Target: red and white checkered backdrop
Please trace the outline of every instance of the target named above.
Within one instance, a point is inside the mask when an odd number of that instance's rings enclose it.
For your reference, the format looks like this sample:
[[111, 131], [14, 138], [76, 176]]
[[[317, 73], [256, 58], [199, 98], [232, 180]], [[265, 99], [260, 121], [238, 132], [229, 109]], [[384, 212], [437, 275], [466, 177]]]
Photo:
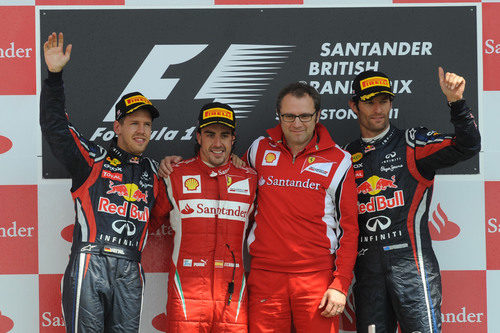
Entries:
[[[43, 10], [66, 9], [81, 11], [90, 9], [149, 8], [205, 9], [268, 8], [345, 7], [362, 8], [367, 7], [400, 8], [430, 6], [448, 7], [471, 6], [477, 11], [478, 87], [478, 116], [482, 139], [479, 174], [465, 175], [441, 175], [437, 176], [429, 223], [443, 276], [443, 332], [500, 332], [500, 235], [500, 168], [494, 164], [500, 161], [499, 137], [495, 138], [496, 128], [500, 122], [500, 17], [500, 1], [426, 0], [145, 0], [1, 0], [0, 5], [0, 117], [0, 254], [0, 332], [64, 332], [64, 325], [60, 303], [60, 284], [69, 253], [73, 219], [72, 202], [69, 194], [70, 182], [66, 179], [43, 179], [42, 174], [42, 140], [38, 122], [38, 106], [42, 72], [46, 69], [40, 62], [40, 47], [45, 36], [40, 36], [40, 14]], [[166, 277], [164, 261], [166, 230], [160, 229], [157, 233], [150, 235], [144, 256], [147, 282], [141, 332], [165, 332]], [[344, 332], [353, 331], [352, 295], [342, 321]], [[448, 31], [435, 31], [447, 38], [456, 32], [455, 26], [450, 26]], [[311, 25], [315, 24], [315, 17], [303, 17]], [[122, 36], [116, 31], [117, 44]], [[114, 65], [119, 66], [119, 57]]]

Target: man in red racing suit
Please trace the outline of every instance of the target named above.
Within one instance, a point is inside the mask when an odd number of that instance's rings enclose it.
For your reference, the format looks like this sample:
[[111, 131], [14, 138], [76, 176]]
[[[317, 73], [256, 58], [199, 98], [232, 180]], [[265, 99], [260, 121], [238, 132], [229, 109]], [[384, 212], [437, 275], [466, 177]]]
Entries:
[[152, 219], [156, 225], [161, 224], [162, 211], [170, 211], [169, 221], [174, 234], [174, 244], [169, 273], [167, 310], [168, 332], [246, 332], [248, 323], [246, 280], [242, 257], [243, 242], [254, 201], [257, 183], [256, 172], [249, 168], [236, 168], [229, 159], [234, 140], [235, 114], [229, 105], [218, 103], [211, 103], [204, 106], [200, 112], [197, 139], [199, 151], [196, 157], [181, 162], [174, 166], [173, 171], [166, 179], [166, 185], [168, 200], [160, 200], [153, 210]]

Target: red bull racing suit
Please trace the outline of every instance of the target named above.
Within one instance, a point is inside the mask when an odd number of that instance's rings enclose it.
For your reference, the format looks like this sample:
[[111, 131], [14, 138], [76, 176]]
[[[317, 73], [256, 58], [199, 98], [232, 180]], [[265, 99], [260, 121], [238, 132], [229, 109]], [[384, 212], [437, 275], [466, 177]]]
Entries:
[[317, 123], [314, 135], [307, 147], [294, 157], [287, 148], [280, 125], [268, 131], [269, 137], [256, 139], [248, 151], [246, 158], [250, 165], [257, 170], [259, 181], [255, 221], [248, 239], [250, 253], [252, 257], [249, 281], [250, 305], [250, 332], [289, 332], [292, 320], [297, 332], [323, 332], [338, 331], [338, 317], [324, 318], [320, 314], [324, 309], [318, 309], [321, 299], [329, 287], [346, 294], [353, 276], [353, 268], [356, 257], [358, 231], [356, 207], [356, 191], [352, 166], [349, 154], [336, 145], [323, 125]]
[[144, 284], [144, 274], [140, 263], [141, 253], [146, 242], [149, 218], [158, 190], [157, 163], [145, 157], [131, 155], [112, 144], [108, 150], [83, 138], [69, 122], [65, 113], [65, 98], [62, 77], [62, 73], [49, 73], [49, 78], [44, 81], [41, 94], [40, 124], [44, 138], [49, 144], [52, 152], [71, 174], [72, 182], [71, 190], [76, 215], [70, 259], [63, 278], [62, 297], [63, 309], [67, 332], [138, 332], [139, 328]]
[[166, 180], [168, 200], [158, 202], [153, 210], [152, 221], [154, 225], [162, 224], [162, 212], [170, 211], [169, 221], [174, 234], [174, 243], [169, 272], [167, 310], [168, 332], [246, 332], [248, 323], [246, 280], [242, 257], [244, 240], [249, 218], [253, 208], [257, 183], [255, 171], [249, 168], [237, 169], [231, 162], [219, 167], [209, 167], [198, 157], [181, 162], [174, 166], [174, 170]]
[[455, 135], [441, 134], [422, 127], [400, 130], [392, 125], [385, 136], [373, 143], [368, 144], [359, 139], [348, 145], [347, 150], [351, 153], [358, 191], [359, 251], [356, 263], [354, 291], [358, 332], [368, 332], [368, 325], [375, 324], [377, 332], [396, 332], [397, 321], [403, 332], [441, 332], [441, 281], [438, 263], [434, 254], [428, 227], [428, 214], [432, 196], [435, 169], [451, 166], [476, 154], [480, 149], [480, 135], [472, 114], [463, 100], [451, 104], [451, 121], [455, 128]]

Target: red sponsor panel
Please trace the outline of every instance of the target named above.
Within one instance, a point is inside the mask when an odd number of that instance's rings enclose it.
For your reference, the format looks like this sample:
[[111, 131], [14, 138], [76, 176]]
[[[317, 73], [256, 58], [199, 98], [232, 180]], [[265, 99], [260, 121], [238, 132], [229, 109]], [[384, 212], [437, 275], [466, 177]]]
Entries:
[[483, 76], [484, 74], [483, 89], [486, 91], [496, 91], [500, 90], [500, 26], [498, 23], [498, 19], [500, 16], [500, 3], [482, 3], [483, 29]]
[[282, 4], [303, 4], [304, 0], [215, 0], [214, 4], [217, 5], [248, 5], [257, 4], [261, 5]]
[[34, 274], [38, 273], [38, 245], [37, 186], [31, 185], [8, 186], [0, 186], [0, 200], [2, 204], [0, 207], [0, 254], [0, 274]]
[[36, 83], [35, 24], [35, 6], [0, 6], [0, 31], [3, 31], [0, 35], [0, 95], [34, 95], [36, 92]]
[[487, 313], [486, 290], [486, 271], [442, 271], [443, 290], [442, 317], [442, 332], [467, 333], [487, 333]]
[[455, 223], [449, 220], [448, 217], [442, 208], [440, 203], [438, 203], [437, 208], [432, 212], [430, 221], [428, 222], [430, 234], [433, 241], [444, 241], [452, 239], [456, 237], [460, 234], [460, 227]]
[[497, 201], [500, 197], [500, 181], [487, 181], [485, 184], [485, 212], [486, 234], [485, 232], [486, 240], [486, 262], [488, 270], [500, 270], [500, 206]]
[[163, 223], [155, 232], [149, 233], [146, 245], [143, 251], [141, 262], [146, 273], [163, 273], [168, 272], [170, 265], [173, 246], [173, 230], [168, 226]]
[[39, 299], [40, 333], [56, 333], [58, 332], [65, 333], [65, 324], [62, 313], [61, 302], [61, 282], [63, 275], [61, 274], [41, 274], [39, 277]]
[[36, 0], [36, 5], [123, 5], [125, 4], [125, 0]]

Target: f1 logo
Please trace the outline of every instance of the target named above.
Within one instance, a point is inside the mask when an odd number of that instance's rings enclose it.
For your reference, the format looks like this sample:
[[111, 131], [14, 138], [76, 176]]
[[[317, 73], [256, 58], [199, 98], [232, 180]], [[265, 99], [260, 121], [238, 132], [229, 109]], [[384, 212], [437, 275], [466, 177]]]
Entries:
[[[218, 102], [239, 104], [244, 110], [234, 109], [237, 117], [240, 112], [244, 113], [241, 117], [246, 118], [247, 108], [254, 106], [255, 102], [261, 95], [259, 89], [264, 89], [276, 74], [276, 69], [280, 68], [289, 55], [294, 45], [231, 44], [196, 95], [193, 99], [211, 99]], [[140, 91], [151, 100], [166, 100], [180, 80], [179, 78], [161, 78], [169, 66], [184, 63], [194, 58], [207, 48], [208, 44], [183, 44], [179, 45], [155, 45], [122, 93], [118, 96], [115, 104], [123, 94], [133, 91]], [[113, 106], [102, 121], [109, 122], [114, 121], [114, 109]], [[234, 86], [241, 86], [236, 90]]]
[[[185, 44], [183, 45], [155, 45], [122, 93], [117, 98], [114, 104], [116, 104], [121, 96], [128, 92], [139, 91], [145, 95], [150, 100], [163, 100], [168, 97], [180, 79], [178, 78], [161, 78], [169, 66], [183, 63], [192, 59], [201, 53], [209, 44], [199, 44], [193, 45]], [[104, 122], [110, 122], [114, 121], [114, 105], [104, 118]], [[163, 71], [158, 69], [160, 64], [164, 69]]]

